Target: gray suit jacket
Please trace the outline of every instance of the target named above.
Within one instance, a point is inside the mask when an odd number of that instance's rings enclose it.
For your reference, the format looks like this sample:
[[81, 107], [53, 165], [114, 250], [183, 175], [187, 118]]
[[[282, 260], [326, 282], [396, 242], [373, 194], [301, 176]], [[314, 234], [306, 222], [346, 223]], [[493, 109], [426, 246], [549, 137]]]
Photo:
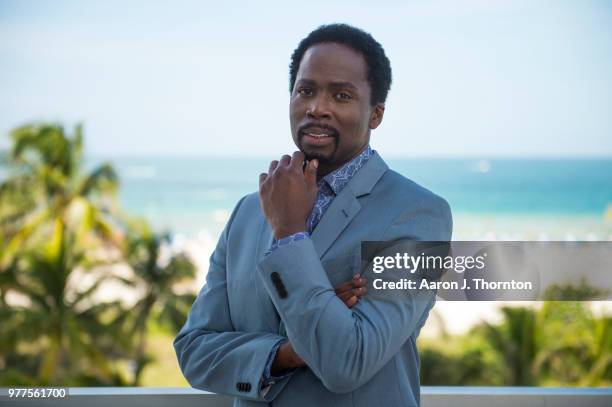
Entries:
[[[360, 269], [360, 243], [364, 240], [411, 240], [450, 241], [452, 228], [451, 212], [446, 201], [388, 168], [376, 152], [332, 202], [309, 239], [294, 242], [264, 256], [271, 245], [273, 237], [261, 210], [257, 194], [246, 195], [236, 206], [211, 257], [206, 281], [174, 343], [180, 367], [190, 384], [195, 388], [236, 396], [234, 406], [411, 406], [419, 404], [419, 361], [415, 340], [435, 300], [431, 292], [417, 293], [407, 290], [391, 295], [372, 289], [371, 284], [375, 277]], [[260, 382], [267, 359], [274, 344], [287, 337], [308, 367], [296, 369], [292, 374], [272, 386], [263, 398], [260, 393]], [[350, 310], [334, 293], [333, 286], [350, 279], [358, 271], [368, 278], [369, 292]]]

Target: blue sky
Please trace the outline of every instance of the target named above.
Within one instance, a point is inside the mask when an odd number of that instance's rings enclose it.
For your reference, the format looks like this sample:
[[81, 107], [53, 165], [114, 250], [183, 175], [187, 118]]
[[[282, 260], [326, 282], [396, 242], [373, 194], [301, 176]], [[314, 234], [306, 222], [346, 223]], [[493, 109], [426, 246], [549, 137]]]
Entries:
[[201, 155], [276, 156], [294, 150], [289, 131], [287, 68], [290, 54], [301, 38], [322, 23], [347, 22], [369, 31], [385, 48], [393, 66], [393, 82], [382, 126], [372, 134], [372, 145], [384, 155], [461, 157], [612, 156], [612, 3], [607, 1], [407, 1], [398, 2], [312, 1], [304, 2], [100, 1], [1, 1], [0, 9], [0, 148], [8, 145], [7, 131], [32, 119], [85, 123], [87, 152], [99, 156], [136, 155]]

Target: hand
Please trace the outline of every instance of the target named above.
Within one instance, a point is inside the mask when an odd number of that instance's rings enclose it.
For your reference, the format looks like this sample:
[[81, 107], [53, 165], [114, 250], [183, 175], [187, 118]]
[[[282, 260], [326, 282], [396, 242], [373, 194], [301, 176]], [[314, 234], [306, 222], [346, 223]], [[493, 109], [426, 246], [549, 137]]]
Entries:
[[335, 288], [335, 292], [338, 297], [343, 301], [348, 308], [352, 308], [367, 291], [366, 286], [366, 278], [361, 278], [359, 274], [356, 274], [351, 280], [340, 285]]
[[317, 160], [311, 160], [303, 171], [303, 165], [305, 157], [302, 152], [296, 150], [291, 157], [285, 155], [278, 161], [272, 161], [269, 167], [268, 173], [262, 173], [259, 177], [259, 194], [262, 210], [277, 240], [297, 232], [306, 231], [306, 221], [315, 203], [318, 188], [316, 182], [316, 176], [318, 164]]

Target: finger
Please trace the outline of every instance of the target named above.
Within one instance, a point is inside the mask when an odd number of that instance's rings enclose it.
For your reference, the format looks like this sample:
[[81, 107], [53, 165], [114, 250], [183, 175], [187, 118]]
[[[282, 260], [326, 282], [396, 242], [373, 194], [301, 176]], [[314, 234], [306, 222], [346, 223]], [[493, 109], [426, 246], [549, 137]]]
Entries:
[[366, 282], [367, 282], [365, 278], [362, 278], [357, 280], [353, 283], [354, 287], [356, 287], [357, 288], [366, 286]]
[[352, 292], [350, 291], [348, 291], [340, 295], [338, 295], [338, 297], [342, 302], [347, 303], [347, 302], [350, 298], [354, 296]]
[[303, 153], [300, 151], [295, 151], [292, 155], [291, 160], [290, 167], [295, 170], [302, 170], [305, 157]]
[[353, 295], [357, 296], [358, 297], [362, 297], [366, 292], [366, 288], [364, 287], [359, 287], [361, 288], [357, 288], [353, 289]]
[[348, 308], [350, 308], [357, 304], [358, 300], [358, 298], [354, 296], [352, 297], [350, 297], [348, 301], [344, 303], [346, 304]]
[[271, 173], [275, 170], [279, 163], [277, 160], [273, 160], [270, 164], [269, 168], [268, 173]]
[[341, 296], [347, 293], [351, 293], [353, 289], [352, 287], [348, 287], [348, 288], [341, 289], [337, 289], [336, 288], [335, 293], [337, 296]]
[[284, 166], [288, 166], [291, 160], [291, 158], [290, 156], [285, 154], [285, 155], [282, 156], [279, 162], [279, 165]]
[[351, 289], [355, 287], [362, 286], [364, 285], [366, 280], [363, 278], [359, 278], [361, 274], [355, 274], [351, 280], [345, 282], [338, 285], [334, 287], [335, 292], [340, 292], [345, 291]]
[[345, 283], [341, 284], [334, 288], [336, 295], [339, 295], [345, 292], [350, 291], [365, 286], [365, 279], [361, 279], [357, 280], [353, 279]]
[[336, 293], [343, 292], [351, 289], [354, 288], [354, 283], [353, 281], [349, 281], [341, 284], [335, 287], [334, 289]]
[[357, 285], [366, 285], [364, 284], [368, 281], [365, 278], [361, 277], [362, 276], [358, 273], [354, 275], [352, 281]]
[[259, 183], [260, 185], [264, 182], [267, 177], [267, 173], [261, 173], [259, 176]]
[[344, 304], [350, 307], [352, 305], [359, 301], [359, 297], [351, 294], [349, 292], [349, 294], [342, 296], [342, 298], [341, 299]]
[[312, 187], [316, 187], [317, 175], [318, 161], [317, 159], [312, 159], [308, 164], [305, 169], [304, 172], [305, 180], [307, 185]]

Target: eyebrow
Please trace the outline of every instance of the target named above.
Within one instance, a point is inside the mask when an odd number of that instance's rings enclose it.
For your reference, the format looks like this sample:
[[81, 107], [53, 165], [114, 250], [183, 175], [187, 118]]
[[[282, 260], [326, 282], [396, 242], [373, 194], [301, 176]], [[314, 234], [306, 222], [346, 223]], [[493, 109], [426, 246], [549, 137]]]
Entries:
[[[332, 81], [330, 84], [331, 87], [336, 88], [346, 88], [356, 90], [358, 90], [357, 86], [352, 83], [353, 82], [343, 81]], [[316, 81], [309, 79], [300, 79], [297, 83], [309, 85], [316, 85]]]

